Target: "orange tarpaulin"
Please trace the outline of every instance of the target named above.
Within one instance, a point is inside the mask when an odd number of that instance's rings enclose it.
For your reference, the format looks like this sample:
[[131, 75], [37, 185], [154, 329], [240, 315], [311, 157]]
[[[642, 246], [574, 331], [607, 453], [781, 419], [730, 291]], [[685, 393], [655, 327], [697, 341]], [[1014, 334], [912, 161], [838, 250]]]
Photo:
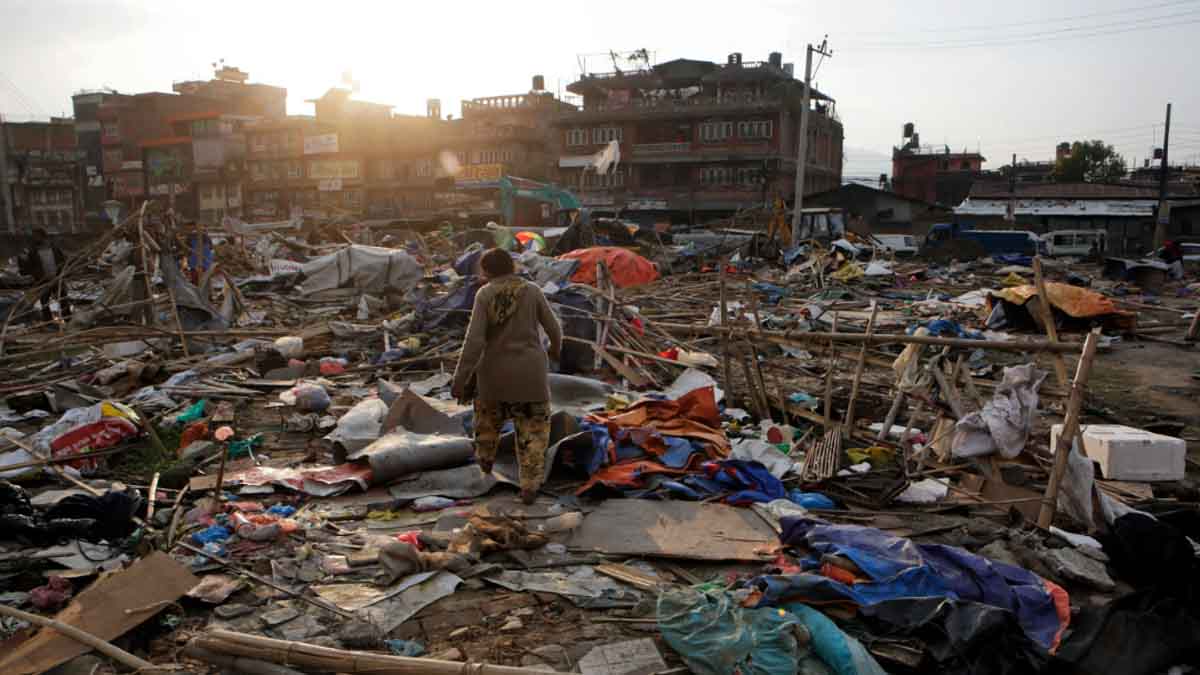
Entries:
[[659, 278], [658, 270], [649, 260], [627, 249], [616, 247], [591, 247], [583, 249], [578, 249], [562, 255], [560, 259], [580, 261], [579, 267], [571, 279], [573, 283], [596, 285], [596, 262], [603, 261], [611, 272], [614, 284], [621, 288], [651, 283]]
[[[604, 424], [608, 427], [611, 437], [616, 438], [619, 429], [629, 430], [641, 448], [655, 458], [666, 451], [665, 443], [656, 434], [689, 438], [705, 442], [706, 453], [692, 456], [689, 465], [699, 461], [723, 459], [729, 455], [731, 448], [727, 437], [722, 429], [713, 386], [697, 388], [676, 400], [641, 400], [620, 411], [612, 413], [598, 413], [587, 416], [587, 421]], [[640, 477], [650, 473], [685, 474], [689, 468], [676, 469], [667, 467], [655, 459], [640, 459], [612, 464], [599, 470], [577, 492], [581, 494], [598, 483], [631, 487], [640, 483]], [[607, 450], [611, 459], [615, 459], [615, 453], [611, 447]]]
[[[1119, 309], [1113, 300], [1095, 291], [1085, 288], [1057, 282], [1045, 282], [1046, 292], [1051, 306], [1075, 319], [1086, 319], [1105, 318], [1117, 326], [1131, 328], [1136, 325], [1136, 317], [1134, 313]], [[992, 295], [1012, 304], [1023, 306], [1029, 299], [1038, 296], [1036, 285], [1026, 284], [992, 292]]]
[[[1048, 297], [1052, 306], [1075, 318], [1089, 318], [1122, 313], [1111, 299], [1095, 291], [1069, 284], [1054, 282], [1045, 282]], [[1013, 304], [1022, 305], [1038, 293], [1035, 285], [1026, 284], [998, 291], [994, 294]]]

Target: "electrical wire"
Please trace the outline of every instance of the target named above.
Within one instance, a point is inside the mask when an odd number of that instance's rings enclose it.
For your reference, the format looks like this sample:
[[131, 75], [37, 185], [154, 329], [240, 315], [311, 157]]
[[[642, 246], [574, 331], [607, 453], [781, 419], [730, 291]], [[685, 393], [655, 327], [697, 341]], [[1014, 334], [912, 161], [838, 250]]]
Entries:
[[1053, 37], [1065, 34], [1098, 30], [1108, 28], [1123, 27], [1127, 28], [1164, 21], [1170, 19], [1194, 17], [1200, 9], [1189, 9], [1184, 11], [1152, 17], [1137, 18], [1105, 23], [1055, 28], [1034, 32], [1023, 31], [1007, 34], [986, 35], [964, 38], [926, 41], [863, 43], [860, 47], [883, 46], [928, 45], [933, 46], [1000, 41], [1006, 41], [1014, 39], [1030, 39], [1042, 37]]
[[[1071, 16], [1030, 20], [1010, 23], [938, 28], [914, 29], [904, 31], [910, 33], [943, 33], [959, 31], [988, 30], [1036, 25], [1045, 25], [1055, 23], [1069, 23], [1084, 19], [1160, 9], [1189, 4], [1193, 4], [1197, 0], [1174, 0], [1174, 1], [1148, 5]], [[897, 31], [893, 29], [888, 31], [875, 31], [856, 33], [862, 35], [894, 35]]]
[[[1151, 25], [1141, 25], [1082, 33], [1066, 34], [1081, 30], [1092, 30], [1098, 26], [1075, 28], [1017, 37], [998, 38], [991, 40], [984, 39], [972, 41], [952, 41], [921, 43], [883, 43], [852, 45], [843, 45], [842, 49], [862, 52], [877, 51], [908, 51], [975, 48], [984, 47], [1002, 47], [1044, 42], [1049, 38], [1059, 41], [1082, 39], [1094, 37], [1169, 28], [1175, 28], [1200, 23], [1200, 13], [1190, 12], [1185, 15], [1198, 17], [1185, 21], [1175, 21]], [[1151, 21], [1163, 20], [1169, 17], [1161, 17]]]

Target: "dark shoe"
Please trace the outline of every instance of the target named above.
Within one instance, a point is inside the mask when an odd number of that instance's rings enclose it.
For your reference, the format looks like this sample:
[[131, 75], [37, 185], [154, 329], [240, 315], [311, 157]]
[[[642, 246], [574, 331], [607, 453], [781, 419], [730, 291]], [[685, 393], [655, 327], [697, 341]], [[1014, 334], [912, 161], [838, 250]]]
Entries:
[[520, 493], [521, 501], [526, 505], [530, 505], [534, 503], [537, 497], [538, 492], [537, 489], [521, 488]]

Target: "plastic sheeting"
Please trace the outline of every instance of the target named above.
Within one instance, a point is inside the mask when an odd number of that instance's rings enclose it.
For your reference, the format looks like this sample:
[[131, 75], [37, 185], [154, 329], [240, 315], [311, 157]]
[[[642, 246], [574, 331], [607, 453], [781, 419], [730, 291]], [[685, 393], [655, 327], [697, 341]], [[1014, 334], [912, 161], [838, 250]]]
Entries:
[[627, 249], [616, 247], [593, 247], [572, 251], [561, 256], [559, 260], [579, 260], [580, 266], [571, 278], [571, 282], [592, 285], [596, 285], [596, 268], [598, 262], [603, 261], [611, 273], [614, 284], [620, 288], [635, 286], [651, 283], [659, 278], [659, 271], [649, 260]]
[[797, 617], [774, 609], [746, 609], [739, 606], [730, 595], [724, 592], [705, 592], [689, 588], [672, 588], [660, 594], [657, 605], [658, 626], [667, 644], [680, 654], [689, 668], [699, 675], [772, 675], [798, 673], [820, 673], [812, 664], [812, 656], [798, 644], [794, 632], [803, 625]]
[[301, 267], [304, 280], [300, 288], [302, 294], [307, 295], [327, 290], [348, 287], [378, 293], [389, 291], [407, 291], [423, 277], [423, 270], [414, 258], [405, 251], [362, 245], [351, 245], [334, 253], [312, 259]]
[[959, 457], [975, 457], [998, 453], [1009, 460], [1019, 455], [1026, 445], [1038, 403], [1038, 389], [1046, 376], [1045, 372], [1038, 370], [1033, 363], [1020, 366], [1005, 368], [1002, 381], [995, 391], [992, 400], [986, 403], [982, 410], [970, 413], [957, 422], [952, 440], [952, 455]]
[[829, 554], [845, 556], [856, 564], [866, 579], [850, 586], [815, 574], [762, 577], [755, 583], [763, 590], [763, 604], [773, 604], [791, 599], [818, 602], [848, 601], [862, 607], [898, 598], [938, 597], [980, 602], [1013, 612], [1025, 633], [1042, 647], [1052, 651], [1070, 621], [1065, 591], [1025, 569], [987, 559], [956, 547], [915, 543], [874, 528], [845, 525], [832, 525], [810, 518], [784, 518], [780, 538], [785, 545], [804, 546], [818, 555]]
[[[1046, 282], [1045, 286], [1051, 306], [1057, 308], [1073, 318], [1089, 318], [1128, 313], [1119, 309], [1111, 299], [1095, 291], [1059, 282]], [[994, 295], [1016, 305], [1024, 305], [1029, 299], [1038, 295], [1036, 285], [1027, 284], [992, 292]]]
[[468, 463], [473, 456], [473, 441], [465, 436], [452, 436], [441, 434], [423, 434], [406, 431], [388, 433], [361, 450], [348, 455], [351, 461], [365, 459], [370, 465], [374, 482], [385, 483], [398, 478], [427, 470], [448, 468]]

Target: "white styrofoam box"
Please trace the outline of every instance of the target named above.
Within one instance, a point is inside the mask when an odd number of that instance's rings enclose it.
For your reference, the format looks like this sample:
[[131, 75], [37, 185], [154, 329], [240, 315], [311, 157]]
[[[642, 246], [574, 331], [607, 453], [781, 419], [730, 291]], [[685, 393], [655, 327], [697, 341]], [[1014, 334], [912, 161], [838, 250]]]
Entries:
[[[1082, 429], [1083, 449], [1087, 457], [1099, 463], [1104, 479], [1146, 482], [1182, 480], [1185, 475], [1186, 442], [1181, 439], [1121, 425], [1084, 425]], [[1051, 443], [1051, 454], [1057, 451], [1057, 439], [1062, 430], [1061, 423], [1052, 426]]]

